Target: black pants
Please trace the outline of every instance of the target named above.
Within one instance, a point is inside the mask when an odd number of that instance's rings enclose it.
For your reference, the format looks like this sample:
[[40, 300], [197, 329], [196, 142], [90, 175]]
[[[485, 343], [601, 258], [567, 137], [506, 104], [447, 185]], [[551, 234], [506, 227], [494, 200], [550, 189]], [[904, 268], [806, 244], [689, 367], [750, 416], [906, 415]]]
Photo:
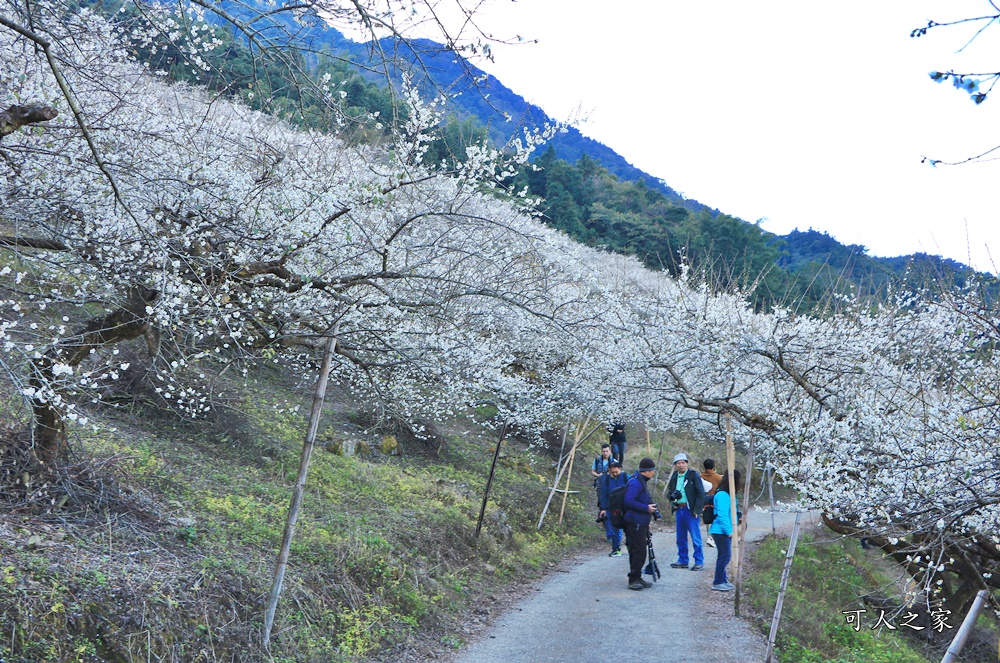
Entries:
[[646, 562], [647, 548], [647, 536], [649, 529], [648, 523], [640, 525], [626, 521], [624, 530], [626, 537], [626, 543], [629, 555], [629, 560], [630, 570], [628, 576], [629, 582], [638, 581], [641, 577], [643, 568]]

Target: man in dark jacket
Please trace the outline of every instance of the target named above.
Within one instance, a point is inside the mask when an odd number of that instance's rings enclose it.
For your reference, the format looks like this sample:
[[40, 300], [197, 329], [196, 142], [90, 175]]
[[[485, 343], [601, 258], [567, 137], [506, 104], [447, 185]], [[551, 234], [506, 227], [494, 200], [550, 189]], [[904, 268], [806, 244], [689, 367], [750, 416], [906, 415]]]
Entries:
[[612, 456], [620, 462], [624, 467], [625, 459], [624, 459], [626, 444], [626, 436], [623, 423], [619, 422], [615, 422], [610, 433], [609, 442], [611, 449]]
[[704, 569], [704, 557], [700, 526], [700, 519], [706, 500], [706, 495], [700, 475], [696, 470], [689, 468], [688, 456], [681, 452], [674, 457], [674, 471], [668, 483], [667, 492], [673, 506], [676, 519], [676, 540], [678, 551], [678, 561], [669, 565], [673, 568], [687, 568], [689, 560], [687, 539], [690, 535], [693, 547], [694, 565], [690, 567], [694, 572]]
[[599, 497], [599, 518], [603, 518], [603, 521], [608, 539], [612, 547], [610, 557], [621, 557], [621, 544], [622, 531], [612, 525], [610, 515], [608, 511], [608, 497], [611, 491], [618, 487], [626, 485], [630, 478], [628, 474], [622, 472], [620, 463], [616, 460], [611, 460], [608, 472], [598, 479]]
[[637, 474], [628, 482], [624, 497], [625, 515], [625, 535], [629, 556], [630, 570], [628, 576], [628, 589], [639, 590], [651, 587], [652, 583], [642, 580], [642, 570], [646, 560], [647, 538], [651, 517], [657, 508], [646, 485], [655, 472], [655, 462], [649, 458], [643, 458], [639, 464]]

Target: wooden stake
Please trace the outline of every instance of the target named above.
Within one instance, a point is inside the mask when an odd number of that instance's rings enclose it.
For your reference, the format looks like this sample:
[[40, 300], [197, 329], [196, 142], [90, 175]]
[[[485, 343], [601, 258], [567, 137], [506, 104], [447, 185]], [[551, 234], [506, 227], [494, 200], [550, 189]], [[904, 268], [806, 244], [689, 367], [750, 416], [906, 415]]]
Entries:
[[988, 590], [982, 590], [978, 592], [969, 613], [966, 616], [947, 651], [942, 659], [941, 663], [953, 663], [961, 651], [980, 613], [984, 607], [989, 594]]
[[765, 659], [764, 663], [771, 663], [779, 623], [790, 570], [798, 537], [799, 529], [799, 519], [802, 512], [797, 512], [780, 582], [779, 593], [771, 625]]
[[[755, 438], [755, 434], [751, 430], [744, 482], [743, 509], [744, 513], [743, 523], [739, 528], [739, 539], [742, 544], [748, 524], [750, 509], [749, 505]], [[736, 559], [734, 609], [735, 615], [739, 617], [741, 582], [744, 554], [746, 546], [741, 544]]]
[[486, 508], [488, 498], [495, 472], [496, 465], [504, 438], [508, 427], [506, 421], [503, 425], [492, 462], [484, 493], [483, 499], [474, 536], [478, 538], [480, 534]]
[[307, 433], [302, 449], [298, 474], [292, 494], [291, 502], [266, 610], [262, 644], [264, 648], [268, 648], [275, 613], [281, 590], [290, 552], [290, 547], [303, 497], [310, 459], [314, 446], [325, 397], [325, 393], [332, 361], [332, 356], [336, 341], [335, 337], [330, 337], [325, 347], [312, 405]]

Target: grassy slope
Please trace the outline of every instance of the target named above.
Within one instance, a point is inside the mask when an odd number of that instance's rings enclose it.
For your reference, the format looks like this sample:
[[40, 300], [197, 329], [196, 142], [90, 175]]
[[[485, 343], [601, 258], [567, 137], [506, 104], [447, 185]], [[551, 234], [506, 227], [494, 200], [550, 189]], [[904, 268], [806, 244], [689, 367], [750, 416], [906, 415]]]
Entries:
[[[961, 621], [961, 616], [952, 616], [949, 621], [953, 628], [939, 635], [926, 626], [921, 632], [901, 626], [899, 617], [889, 621], [898, 628], [871, 630], [878, 620], [879, 609], [862, 601], [862, 595], [897, 597], [901, 581], [901, 570], [875, 550], [863, 551], [856, 540], [841, 538], [825, 529], [813, 534], [802, 534], [797, 544], [781, 616], [776, 650], [781, 663], [922, 663], [939, 661]], [[752, 552], [744, 582], [748, 604], [758, 617], [763, 633], [769, 632], [789, 538], [768, 536]], [[983, 628], [968, 642], [960, 660], [969, 662], [994, 660], [996, 635], [983, 619]], [[867, 610], [862, 616], [859, 630], [848, 624], [844, 611]], [[937, 637], [928, 643], [927, 633]]]
[[[79, 440], [68, 470], [79, 483], [63, 507], [0, 514], [0, 633], [0, 659], [7, 661], [334, 661], [378, 658], [423, 660], [430, 652], [459, 645], [471, 604], [484, 605], [503, 583], [537, 574], [547, 561], [593, 539], [588, 489], [571, 498], [564, 526], [534, 530], [551, 475], [552, 457], [514, 438], [504, 443], [481, 538], [473, 537], [495, 437], [471, 418], [455, 422], [432, 447], [405, 443], [399, 456], [373, 450], [360, 457], [346, 457], [325, 451], [348, 436], [375, 450], [383, 438], [351, 422], [361, 418], [347, 403], [332, 403], [325, 413], [320, 445], [314, 454], [269, 658], [258, 649], [264, 603], [298, 464], [311, 385], [287, 385], [278, 373], [266, 372], [249, 381], [242, 401], [218, 422], [191, 424], [143, 413]], [[584, 482], [585, 462], [576, 462], [576, 484]]]

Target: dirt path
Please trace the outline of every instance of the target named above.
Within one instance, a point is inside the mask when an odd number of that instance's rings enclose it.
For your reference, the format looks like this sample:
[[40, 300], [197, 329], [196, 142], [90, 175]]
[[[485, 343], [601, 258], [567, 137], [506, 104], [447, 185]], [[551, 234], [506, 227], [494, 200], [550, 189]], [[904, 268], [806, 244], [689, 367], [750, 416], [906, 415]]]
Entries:
[[[624, 659], [640, 662], [703, 663], [762, 662], [767, 640], [746, 622], [733, 616], [733, 593], [711, 592], [716, 549], [705, 547], [705, 570], [698, 572], [668, 567], [676, 558], [673, 526], [654, 525], [654, 545], [663, 576], [652, 588], [638, 592], [627, 590], [628, 557], [608, 558], [604, 552], [567, 561], [562, 569], [535, 585], [526, 585], [524, 599], [495, 621], [493, 625], [454, 658], [452, 663], [607, 663]], [[753, 511], [748, 516], [748, 539], [755, 541], [771, 531], [771, 514]], [[775, 519], [778, 529], [790, 531], [795, 514], [777, 513]], [[804, 513], [799, 523], [804, 527], [815, 527], [819, 518]]]

